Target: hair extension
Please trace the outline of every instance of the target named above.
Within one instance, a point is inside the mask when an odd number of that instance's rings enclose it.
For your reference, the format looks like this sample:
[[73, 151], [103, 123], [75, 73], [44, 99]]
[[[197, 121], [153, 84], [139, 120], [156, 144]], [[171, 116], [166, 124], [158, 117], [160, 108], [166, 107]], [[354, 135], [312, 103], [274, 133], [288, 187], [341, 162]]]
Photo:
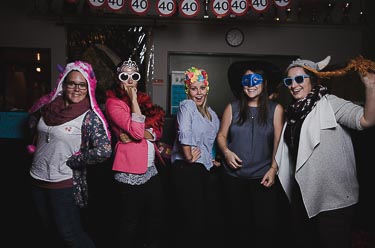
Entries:
[[306, 66], [303, 66], [303, 68], [312, 72], [321, 78], [325, 78], [342, 76], [349, 72], [353, 70], [359, 72], [362, 76], [366, 75], [368, 71], [370, 71], [375, 72], [375, 62], [364, 58], [362, 55], [350, 60], [347, 65], [347, 66], [341, 69], [339, 69], [335, 71], [330, 71], [320, 72], [316, 70]]

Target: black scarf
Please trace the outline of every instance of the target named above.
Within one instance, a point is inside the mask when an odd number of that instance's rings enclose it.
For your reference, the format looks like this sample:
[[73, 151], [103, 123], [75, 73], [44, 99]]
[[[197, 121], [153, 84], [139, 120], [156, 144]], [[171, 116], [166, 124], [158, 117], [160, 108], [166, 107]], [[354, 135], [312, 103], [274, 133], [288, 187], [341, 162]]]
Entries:
[[284, 137], [285, 141], [289, 148], [290, 154], [294, 165], [295, 165], [297, 157], [299, 142], [300, 132], [303, 122], [305, 118], [311, 111], [315, 107], [317, 103], [323, 96], [327, 94], [327, 88], [320, 85], [316, 85], [312, 90], [305, 98], [298, 100], [289, 106], [286, 111], [287, 125], [285, 130]]
[[316, 85], [311, 91], [305, 98], [297, 100], [297, 101], [287, 107], [286, 114], [288, 124], [293, 125], [296, 121], [301, 120], [303, 120], [311, 111], [316, 105], [319, 100], [325, 95], [326, 95], [328, 91], [327, 88], [321, 85]]

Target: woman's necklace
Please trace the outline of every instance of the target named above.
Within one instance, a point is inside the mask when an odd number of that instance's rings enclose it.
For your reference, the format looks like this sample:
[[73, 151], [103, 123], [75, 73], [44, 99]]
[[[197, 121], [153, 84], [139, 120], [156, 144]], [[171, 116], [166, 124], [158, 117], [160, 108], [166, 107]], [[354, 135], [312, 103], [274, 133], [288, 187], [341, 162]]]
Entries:
[[48, 144], [50, 142], [51, 138], [50, 134], [52, 129], [52, 126], [48, 126], [47, 128], [47, 132], [46, 141]]

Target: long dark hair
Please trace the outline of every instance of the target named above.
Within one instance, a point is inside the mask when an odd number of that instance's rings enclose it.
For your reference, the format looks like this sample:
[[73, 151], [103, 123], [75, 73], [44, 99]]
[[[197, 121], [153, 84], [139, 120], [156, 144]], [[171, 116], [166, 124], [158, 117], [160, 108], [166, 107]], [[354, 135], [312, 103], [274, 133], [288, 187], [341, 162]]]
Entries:
[[[269, 101], [267, 88], [267, 84], [268, 78], [266, 74], [263, 69], [259, 69], [245, 68], [247, 69], [243, 70], [242, 75], [245, 75], [246, 70], [250, 70], [255, 73], [260, 74], [263, 78], [263, 89], [260, 95], [259, 96], [259, 116], [258, 120], [259, 124], [263, 125], [267, 123], [268, 114], [269, 110], [268, 105], [269, 105]], [[249, 118], [248, 113], [248, 99], [249, 99], [246, 93], [242, 90], [240, 96], [239, 100], [240, 102], [240, 106], [239, 119], [237, 120], [237, 124], [241, 125]]]

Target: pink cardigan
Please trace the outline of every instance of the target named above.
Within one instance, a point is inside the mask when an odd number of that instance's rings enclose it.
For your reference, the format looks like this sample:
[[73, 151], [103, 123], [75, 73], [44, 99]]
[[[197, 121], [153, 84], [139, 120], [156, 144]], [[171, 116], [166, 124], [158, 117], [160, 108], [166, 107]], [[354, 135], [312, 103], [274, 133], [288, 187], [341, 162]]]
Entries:
[[[126, 133], [136, 140], [135, 142], [123, 143], [121, 141], [117, 141], [115, 148], [114, 160], [112, 169], [116, 171], [138, 174], [142, 174], [146, 172], [147, 168], [148, 151], [148, 147], [146, 139], [144, 139], [145, 123], [145, 117], [131, 113], [130, 106], [120, 99], [114, 98], [108, 98], [106, 101], [106, 112], [110, 125], [115, 136], [118, 138], [121, 131]], [[153, 130], [156, 136], [154, 140], [159, 140], [161, 137], [161, 130]]]

